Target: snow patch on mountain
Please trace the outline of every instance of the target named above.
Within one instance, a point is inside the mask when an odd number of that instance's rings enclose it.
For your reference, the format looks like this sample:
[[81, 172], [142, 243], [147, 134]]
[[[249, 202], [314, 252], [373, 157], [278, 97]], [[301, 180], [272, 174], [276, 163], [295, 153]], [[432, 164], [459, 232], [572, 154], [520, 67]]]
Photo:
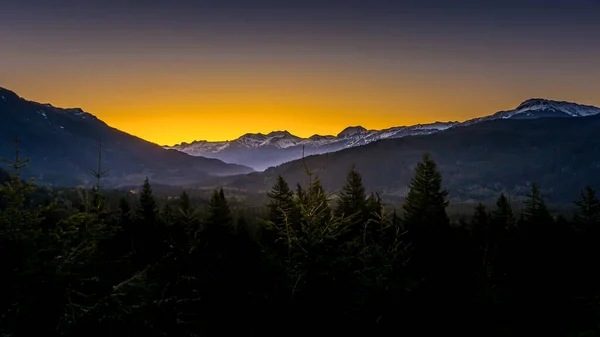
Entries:
[[[340, 132], [337, 136], [316, 134], [308, 138], [304, 138], [293, 135], [287, 131], [275, 131], [268, 134], [256, 133], [248, 133], [232, 141], [221, 141], [213, 142], [204, 140], [178, 144], [173, 146], [164, 146], [165, 148], [178, 150], [196, 156], [216, 155], [225, 151], [232, 151], [242, 149], [263, 149], [270, 148], [274, 150], [292, 149], [304, 147], [311, 149], [313, 153], [324, 153], [367, 144], [381, 139], [405, 137], [406, 136], [427, 134], [446, 129], [457, 124], [459, 122], [436, 122], [429, 124], [422, 124], [398, 127], [382, 130], [368, 130], [361, 126], [354, 126], [346, 128]], [[329, 149], [318, 150], [325, 147]]]
[[532, 98], [523, 102], [516, 108], [512, 110], [500, 111], [492, 115], [473, 119], [461, 123], [462, 127], [476, 123], [493, 120], [502, 119], [535, 118], [552, 117], [585, 117], [600, 114], [600, 108], [594, 106], [577, 104], [572, 102], [562, 101], [558, 101], [540, 98]]
[[337, 136], [339, 138], [346, 138], [355, 136], [359, 135], [363, 135], [369, 133], [369, 131], [363, 127], [361, 126], [351, 126], [353, 127], [348, 127], [341, 131]]
[[[197, 156], [206, 156], [255, 167], [262, 165], [266, 162], [276, 162], [280, 164], [286, 161], [300, 158], [305, 147], [307, 154], [318, 154], [337, 151], [347, 148], [364, 145], [380, 140], [432, 134], [452, 128], [466, 126], [492, 120], [555, 117], [571, 118], [582, 117], [600, 114], [600, 108], [587, 105], [582, 105], [570, 102], [556, 101], [539, 98], [533, 98], [525, 101], [512, 110], [500, 111], [494, 114], [461, 122], [456, 121], [444, 122], [437, 121], [433, 123], [393, 127], [381, 130], [369, 130], [361, 126], [349, 126], [336, 135], [320, 135], [316, 134], [307, 138], [302, 138], [291, 134], [287, 131], [274, 131], [268, 134], [256, 133], [248, 133], [235, 140], [221, 142], [195, 141], [190, 144], [183, 143], [172, 146], [164, 146], [168, 149], [173, 149]], [[253, 158], [255, 152], [261, 150], [262, 158]]]

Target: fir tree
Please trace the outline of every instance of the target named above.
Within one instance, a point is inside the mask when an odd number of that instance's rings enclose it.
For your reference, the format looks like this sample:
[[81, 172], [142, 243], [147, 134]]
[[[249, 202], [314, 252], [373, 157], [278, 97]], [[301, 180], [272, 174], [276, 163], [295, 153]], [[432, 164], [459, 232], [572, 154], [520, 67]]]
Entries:
[[148, 178], [146, 178], [140, 196], [139, 202], [135, 211], [135, 225], [130, 232], [132, 239], [134, 249], [137, 255], [139, 263], [144, 264], [155, 261], [162, 254], [161, 243], [164, 239], [164, 234], [159, 227], [159, 208], [153, 195], [150, 183]]
[[362, 221], [366, 210], [366, 196], [365, 189], [362, 183], [362, 177], [356, 170], [354, 165], [353, 165], [347, 175], [345, 184], [339, 194], [336, 211], [336, 215], [339, 216], [344, 215], [348, 217], [350, 216], [354, 216], [358, 218]]
[[119, 212], [118, 216], [119, 218], [119, 222], [122, 223], [129, 222], [131, 215], [131, 209], [130, 205], [128, 201], [125, 197], [121, 197], [119, 201]]
[[179, 223], [185, 227], [185, 231], [189, 234], [195, 232], [198, 228], [200, 221], [200, 217], [199, 213], [197, 209], [191, 206], [189, 196], [184, 190], [179, 199], [178, 206], [178, 210], [176, 218]]
[[381, 198], [378, 194], [371, 192], [366, 200], [361, 220], [363, 221], [364, 230], [363, 231], [363, 243], [367, 244], [367, 238], [370, 238], [375, 241], [379, 241], [383, 240], [384, 233], [382, 232], [385, 226], [389, 226], [389, 221], [386, 216]]
[[210, 200], [208, 208], [209, 216], [206, 224], [210, 227], [232, 227], [233, 223], [231, 212], [228, 201], [225, 197], [222, 187], [220, 190], [215, 190]]
[[516, 218], [515, 218], [509, 201], [502, 192], [496, 203], [496, 210], [492, 211], [491, 219], [492, 223], [496, 229], [501, 230], [505, 230], [510, 231], [514, 226], [516, 222]]
[[164, 206], [160, 215], [160, 217], [162, 221], [166, 226], [170, 226], [173, 225], [174, 221], [174, 216], [173, 211], [171, 207], [167, 201]]
[[0, 212], [0, 236], [6, 239], [18, 240], [22, 238], [27, 240], [34, 239], [38, 231], [37, 226], [40, 221], [38, 212], [29, 208], [27, 204], [31, 196], [36, 190], [33, 178], [25, 182], [22, 177], [23, 171], [31, 160], [20, 158], [20, 140], [16, 136], [13, 140], [15, 147], [15, 157], [14, 161], [3, 160], [13, 172], [9, 173], [9, 180], [0, 185], [0, 194], [7, 203], [7, 207], [4, 211]]
[[489, 216], [485, 206], [481, 203], [478, 203], [475, 208], [471, 223], [473, 229], [476, 230], [481, 230], [482, 232], [486, 232], [488, 227], [489, 220]]
[[578, 207], [578, 211], [575, 215], [574, 220], [577, 227], [581, 230], [590, 229], [594, 226], [600, 225], [600, 201], [596, 195], [596, 191], [589, 186], [586, 186], [585, 190], [580, 193], [580, 199], [574, 202]]
[[403, 206], [404, 214], [404, 224], [407, 229], [413, 229], [419, 226], [439, 226], [448, 225], [449, 221], [445, 209], [449, 203], [445, 199], [448, 194], [447, 190], [442, 190], [442, 175], [438, 172], [436, 163], [430, 157], [426, 152], [423, 157], [422, 161], [417, 164], [414, 177], [410, 180], [409, 191]]
[[192, 207], [191, 208], [191, 204], [189, 196], [186, 192], [187, 191], [183, 191], [179, 199], [179, 208], [182, 212], [186, 213], [190, 211]]
[[300, 203], [304, 202], [306, 199], [306, 193], [300, 184], [301, 183], [297, 183], [296, 188], [296, 194], [297, 202]]
[[286, 219], [291, 222], [294, 222], [295, 214], [295, 204], [293, 199], [294, 195], [287, 183], [282, 176], [277, 176], [277, 182], [267, 194], [269, 201], [267, 205], [269, 213], [269, 220], [273, 222], [282, 222]]
[[311, 182], [308, 189], [305, 202], [315, 206], [315, 210], [318, 217], [324, 223], [331, 217], [332, 213], [331, 209], [329, 205], [329, 197], [324, 190], [319, 178], [315, 177]]
[[536, 183], [533, 183], [531, 189], [531, 193], [528, 198], [525, 202], [525, 207], [523, 213], [523, 222], [532, 225], [547, 225], [553, 222], [552, 218], [548, 211], [547, 207], [540, 191]]
[[136, 209], [136, 214], [137, 220], [144, 224], [144, 226], [153, 227], [157, 225], [159, 210], [158, 205], [153, 195], [150, 183], [148, 178], [146, 178], [143, 185], [142, 191], [140, 197], [139, 203]]

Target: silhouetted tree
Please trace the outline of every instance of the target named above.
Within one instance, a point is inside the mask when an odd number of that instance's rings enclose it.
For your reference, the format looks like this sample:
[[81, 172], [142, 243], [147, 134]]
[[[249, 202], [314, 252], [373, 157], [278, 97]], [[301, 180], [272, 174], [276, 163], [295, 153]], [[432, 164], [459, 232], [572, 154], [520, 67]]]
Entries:
[[596, 195], [596, 191], [589, 186], [586, 186], [585, 190], [580, 193], [580, 199], [574, 202], [578, 207], [578, 211], [574, 218], [575, 224], [579, 230], [587, 230], [591, 229], [596, 226], [600, 226], [600, 201]]
[[118, 213], [119, 221], [122, 223], [130, 221], [131, 215], [131, 207], [128, 201], [125, 197], [121, 197], [119, 201], [119, 215]]
[[535, 226], [540, 225], [547, 225], [552, 224], [553, 220], [548, 210], [544, 200], [537, 184], [533, 183], [531, 187], [531, 192], [524, 204], [525, 207], [523, 211], [523, 219], [524, 223]]
[[220, 190], [215, 190], [210, 200], [208, 208], [209, 216], [207, 220], [207, 227], [216, 227], [220, 226], [227, 227], [233, 227], [233, 221], [228, 201], [225, 197], [222, 187]]
[[403, 205], [404, 213], [404, 224], [407, 229], [413, 229], [419, 226], [442, 226], [450, 223], [445, 210], [448, 204], [445, 198], [449, 193], [441, 188], [442, 180], [442, 175], [438, 172], [436, 163], [432, 160], [429, 154], [425, 154], [421, 162], [418, 163], [415, 170], [415, 174], [409, 185], [409, 192]]
[[269, 213], [269, 220], [273, 222], [281, 222], [285, 221], [294, 222], [294, 218], [296, 214], [294, 199], [294, 195], [287, 183], [282, 176], [277, 176], [277, 182], [267, 194], [269, 199], [267, 206]]
[[179, 199], [179, 208], [181, 211], [186, 213], [192, 209], [191, 204], [189, 196], [186, 192], [187, 191], [183, 191]]
[[145, 264], [156, 260], [163, 253], [159, 244], [162, 240], [162, 234], [159, 228], [159, 207], [153, 195], [150, 183], [148, 178], [146, 178], [143, 185], [138, 204], [135, 210], [135, 229], [133, 232], [133, 241], [135, 250], [140, 263]]
[[352, 216], [356, 217], [361, 223], [364, 219], [364, 214], [366, 210], [366, 196], [365, 189], [362, 183], [362, 179], [360, 173], [357, 172], [354, 165], [353, 165], [347, 175], [346, 182], [338, 196], [337, 205], [335, 212], [338, 217], [344, 215], [349, 217]]
[[144, 182], [140, 196], [139, 202], [136, 208], [136, 216], [137, 220], [143, 224], [147, 228], [151, 228], [156, 227], [159, 213], [159, 208], [157, 203], [152, 193], [152, 188], [147, 177]]
[[510, 203], [506, 196], [502, 193], [498, 199], [496, 203], [496, 210], [493, 211], [491, 215], [491, 220], [495, 228], [501, 229], [509, 231], [512, 230], [516, 222]]

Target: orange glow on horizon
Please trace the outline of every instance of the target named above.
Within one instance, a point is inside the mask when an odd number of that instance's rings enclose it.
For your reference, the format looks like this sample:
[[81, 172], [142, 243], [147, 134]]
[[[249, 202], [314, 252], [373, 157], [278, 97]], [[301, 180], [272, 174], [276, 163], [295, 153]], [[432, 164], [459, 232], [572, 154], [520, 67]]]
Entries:
[[584, 99], [592, 93], [566, 91], [559, 85], [541, 81], [527, 86], [537, 91], [511, 85], [508, 78], [497, 77], [491, 81], [477, 73], [447, 74], [440, 73], [434, 68], [412, 66], [408, 69], [390, 71], [383, 69], [356, 68], [351, 64], [289, 64], [283, 65], [263, 64], [213, 64], [204, 68], [187, 64], [165, 66], [149, 63], [118, 63], [84, 71], [78, 66], [58, 61], [57, 66], [47, 68], [43, 77], [24, 76], [23, 73], [34, 74], [38, 69], [32, 68], [14, 69], [1, 85], [15, 92], [26, 99], [65, 108], [78, 107], [97, 116], [111, 126], [160, 145], [170, 145], [197, 140], [219, 141], [232, 140], [246, 133], [266, 133], [284, 129], [297, 136], [308, 137], [315, 134], [335, 135], [346, 127], [360, 125], [368, 129], [377, 129], [439, 121], [461, 121], [515, 107], [525, 99], [538, 97], [594, 104]]

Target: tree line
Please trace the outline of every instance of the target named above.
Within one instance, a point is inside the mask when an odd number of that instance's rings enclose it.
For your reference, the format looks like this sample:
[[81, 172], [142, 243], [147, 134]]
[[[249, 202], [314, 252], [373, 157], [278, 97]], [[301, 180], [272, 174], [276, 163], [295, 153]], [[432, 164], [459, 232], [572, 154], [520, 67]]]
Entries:
[[344, 188], [334, 196], [324, 190], [317, 176], [308, 171], [310, 183], [292, 187], [280, 176], [268, 194], [269, 201], [260, 215], [233, 211], [223, 189], [215, 190], [205, 208], [184, 193], [167, 203], [155, 198], [148, 178], [136, 198], [122, 196], [116, 208], [110, 207], [99, 184], [75, 201], [57, 195], [37, 205], [31, 197], [37, 188], [33, 180], [25, 181], [19, 171], [28, 163], [17, 155], [14, 161], [10, 162], [11, 171], [0, 188], [3, 201], [0, 211], [0, 268], [3, 278], [0, 300], [0, 333], [4, 336], [28, 336], [41, 333], [47, 336], [223, 336], [239, 333], [261, 336], [364, 332], [373, 335], [424, 335], [456, 333], [490, 336], [528, 335], [591, 336], [598, 335], [600, 279], [596, 270], [600, 249], [600, 203], [593, 188], [585, 188], [576, 204], [578, 211], [574, 218], [552, 217], [537, 185], [533, 184], [523, 210], [515, 215], [507, 197], [501, 194], [492, 210], [478, 203], [468, 221], [451, 222], [446, 213], [448, 191], [443, 189], [442, 178], [433, 159], [426, 154], [416, 167], [405, 202], [397, 210], [387, 210], [378, 194], [365, 192], [360, 173], [351, 167]]

